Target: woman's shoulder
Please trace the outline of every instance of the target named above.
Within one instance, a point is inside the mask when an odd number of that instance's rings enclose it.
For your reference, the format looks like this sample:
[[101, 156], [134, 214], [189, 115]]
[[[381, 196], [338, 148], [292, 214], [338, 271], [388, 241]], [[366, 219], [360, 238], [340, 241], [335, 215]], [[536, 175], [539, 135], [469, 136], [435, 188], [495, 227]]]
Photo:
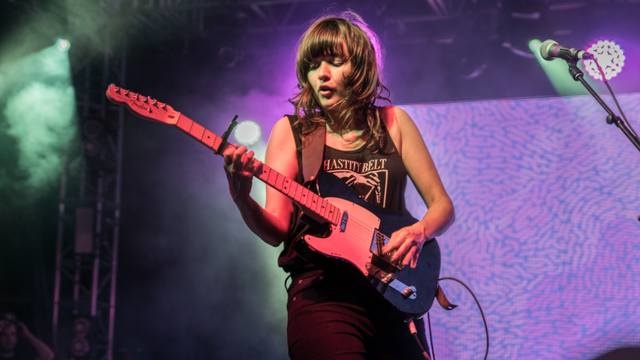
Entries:
[[397, 126], [398, 123], [402, 123], [412, 121], [411, 116], [402, 107], [395, 105], [391, 104], [386, 106], [376, 107], [385, 123], [388, 127], [393, 126]]
[[270, 143], [276, 142], [287, 141], [293, 140], [293, 132], [292, 128], [293, 122], [289, 115], [285, 115], [276, 121], [271, 130], [270, 137]]
[[385, 126], [395, 145], [398, 150], [402, 150], [403, 134], [416, 129], [416, 127], [410, 115], [402, 107], [395, 105], [387, 105], [389, 106], [379, 107], [380, 114]]
[[390, 132], [396, 131], [400, 132], [413, 131], [416, 127], [415, 123], [410, 114], [406, 110], [399, 106], [393, 105], [383, 107], [379, 108], [385, 125]]
[[296, 120], [295, 116], [293, 115], [284, 115], [274, 123], [274, 124], [271, 131], [272, 133], [276, 131], [278, 132], [289, 131], [290, 131], [292, 127]]

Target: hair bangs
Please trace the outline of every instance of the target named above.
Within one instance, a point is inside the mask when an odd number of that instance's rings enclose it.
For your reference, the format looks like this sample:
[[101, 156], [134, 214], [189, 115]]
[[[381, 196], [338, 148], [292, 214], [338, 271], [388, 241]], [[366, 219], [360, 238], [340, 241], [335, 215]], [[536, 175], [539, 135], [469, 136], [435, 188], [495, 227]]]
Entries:
[[328, 21], [313, 29], [305, 38], [301, 48], [300, 58], [304, 64], [304, 74], [308, 71], [314, 60], [325, 57], [340, 57], [346, 59], [348, 56], [345, 45], [346, 41], [344, 31], [338, 23]]

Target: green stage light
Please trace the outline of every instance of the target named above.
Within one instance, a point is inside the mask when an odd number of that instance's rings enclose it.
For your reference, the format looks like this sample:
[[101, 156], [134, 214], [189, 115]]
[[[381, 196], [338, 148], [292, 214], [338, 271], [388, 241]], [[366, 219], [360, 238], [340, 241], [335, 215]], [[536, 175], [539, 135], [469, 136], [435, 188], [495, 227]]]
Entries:
[[556, 59], [549, 61], [542, 58], [539, 50], [542, 43], [539, 39], [534, 39], [529, 41], [529, 48], [536, 58], [549, 79], [552, 85], [558, 94], [564, 96], [587, 94], [586, 90], [577, 82], [572, 78], [568, 71], [568, 65], [563, 59]]
[[30, 194], [36, 195], [56, 184], [76, 134], [75, 114], [76, 110], [74, 90], [70, 80], [70, 65], [67, 51], [61, 51], [57, 42], [51, 46], [0, 68], [5, 89], [0, 106], [0, 119], [5, 136], [11, 139], [12, 145], [6, 150], [13, 153], [11, 164], [3, 162], [2, 167], [16, 167], [15, 171], [7, 172], [18, 178], [4, 179], [0, 183], [8, 182]]
[[57, 38], [56, 44], [57, 48], [62, 51], [67, 51], [69, 50], [71, 45], [70, 41], [64, 38], [59, 38], [58, 40]]

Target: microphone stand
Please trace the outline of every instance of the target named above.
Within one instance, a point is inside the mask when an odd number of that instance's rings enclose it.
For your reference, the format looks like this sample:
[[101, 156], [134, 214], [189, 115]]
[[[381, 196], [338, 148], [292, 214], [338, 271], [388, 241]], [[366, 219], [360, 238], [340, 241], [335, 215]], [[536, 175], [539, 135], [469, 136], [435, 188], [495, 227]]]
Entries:
[[575, 81], [579, 81], [604, 109], [608, 115], [605, 121], [609, 124], [614, 124], [623, 132], [636, 148], [640, 152], [640, 140], [629, 128], [625, 122], [610, 109], [610, 108], [594, 90], [584, 79], [584, 73], [577, 66], [577, 60], [567, 61], [569, 68], [569, 72]]
[[[605, 121], [609, 124], [614, 124], [623, 132], [636, 148], [640, 152], [640, 141], [633, 131], [631, 131], [625, 122], [618, 116], [617, 116], [594, 90], [584, 79], [584, 74], [577, 66], [577, 60], [567, 61], [569, 67], [569, 71], [572, 77], [575, 81], [579, 81], [604, 109], [608, 115]], [[636, 220], [640, 221], [640, 216], [637, 216]], [[602, 73], [603, 79], [606, 74]]]

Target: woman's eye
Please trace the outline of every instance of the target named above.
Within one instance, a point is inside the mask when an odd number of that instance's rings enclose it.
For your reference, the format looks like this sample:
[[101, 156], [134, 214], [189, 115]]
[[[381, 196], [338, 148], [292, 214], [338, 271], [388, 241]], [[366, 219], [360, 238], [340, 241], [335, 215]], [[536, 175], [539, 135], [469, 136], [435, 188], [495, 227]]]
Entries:
[[344, 59], [340, 57], [326, 57], [328, 58], [323, 58], [318, 60], [310, 61], [309, 64], [309, 68], [310, 70], [314, 70], [319, 68], [322, 62], [326, 62], [326, 63], [331, 65], [332, 66], [337, 67], [341, 66], [346, 63], [345, 59]]

